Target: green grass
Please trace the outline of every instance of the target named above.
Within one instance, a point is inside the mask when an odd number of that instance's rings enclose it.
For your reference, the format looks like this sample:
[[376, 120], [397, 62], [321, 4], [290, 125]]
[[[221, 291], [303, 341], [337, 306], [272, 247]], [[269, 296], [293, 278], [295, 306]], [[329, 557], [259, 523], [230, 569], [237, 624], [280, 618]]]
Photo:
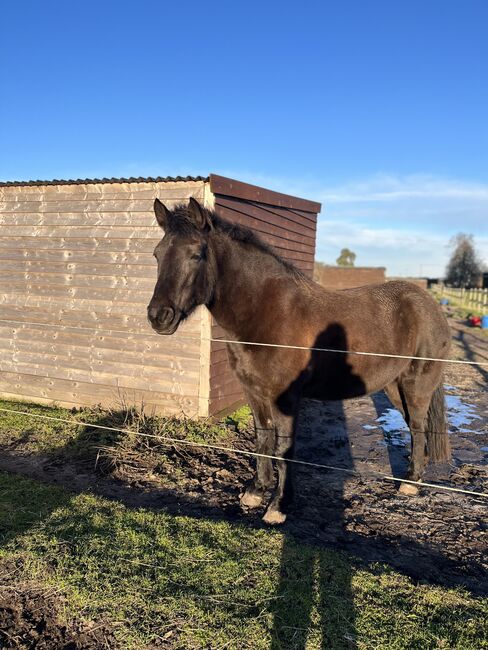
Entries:
[[62, 453], [75, 456], [86, 454], [92, 448], [119, 443], [135, 444], [137, 436], [107, 430], [75, 425], [76, 421], [157, 436], [189, 440], [196, 442], [216, 443], [224, 439], [229, 440], [234, 432], [228, 425], [233, 424], [235, 428], [249, 424], [251, 415], [249, 408], [245, 407], [230, 415], [222, 422], [202, 421], [186, 418], [164, 417], [146, 413], [143, 407], [138, 409], [132, 406], [123, 405], [118, 409], [109, 410], [96, 407], [92, 408], [70, 409], [53, 406], [45, 406], [23, 401], [0, 400], [0, 407], [7, 410], [28, 412], [37, 415], [70, 420], [72, 424], [0, 411], [0, 446], [15, 447], [21, 449], [23, 453], [38, 453], [43, 454]]
[[247, 427], [252, 421], [252, 413], [250, 408], [248, 405], [244, 405], [229, 415], [224, 419], [224, 424], [234, 426], [238, 430]]
[[[238, 650], [245, 649], [399, 649], [488, 648], [487, 627], [488, 603], [462, 591], [417, 584], [389, 567], [377, 564], [364, 566], [346, 554], [299, 543], [282, 530], [254, 528], [249, 525], [135, 509], [89, 494], [72, 495], [67, 490], [0, 472], [0, 576], [3, 563], [17, 566], [16, 586], [27, 580], [66, 596], [66, 618], [73, 614], [92, 620], [108, 619], [115, 627], [115, 633], [123, 648], [135, 649], [158, 643], [177, 649], [209, 648]], [[30, 420], [24, 416], [0, 414], [0, 440], [12, 448], [17, 439], [23, 453], [76, 452], [81, 448], [79, 427]], [[229, 435], [224, 425], [148, 420], [132, 414], [129, 427], [173, 427], [177, 435], [201, 437]], [[21, 409], [98, 421], [112, 421], [115, 415], [94, 410], [73, 414], [65, 410], [23, 404]], [[245, 410], [226, 423], [245, 427]]]
[[390, 568], [376, 564], [363, 569], [347, 555], [300, 544], [276, 530], [254, 529], [242, 525], [157, 513], [141, 509], [133, 510], [90, 494], [74, 496], [64, 490], [0, 472], [0, 560], [14, 562], [21, 568], [16, 580], [36, 581], [37, 585], [53, 588], [67, 597], [67, 613], [94, 620], [107, 619], [115, 625], [116, 635], [124, 648], [141, 648], [164, 637], [176, 648], [231, 648], [235, 649], [302, 648], [337, 648], [384, 649], [488, 648], [486, 632], [487, 603], [461, 591], [416, 584]]

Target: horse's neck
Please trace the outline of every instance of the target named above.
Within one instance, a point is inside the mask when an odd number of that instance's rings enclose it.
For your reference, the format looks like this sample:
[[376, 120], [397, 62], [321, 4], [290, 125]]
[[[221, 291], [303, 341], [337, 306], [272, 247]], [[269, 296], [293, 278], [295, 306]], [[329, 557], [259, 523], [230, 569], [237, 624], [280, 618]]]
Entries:
[[217, 270], [214, 297], [210, 310], [217, 323], [231, 336], [244, 340], [252, 340], [263, 311], [270, 308], [270, 301], [277, 299], [270, 287], [293, 282], [280, 263], [269, 254], [255, 247], [231, 240], [220, 235], [216, 240], [213, 247]]

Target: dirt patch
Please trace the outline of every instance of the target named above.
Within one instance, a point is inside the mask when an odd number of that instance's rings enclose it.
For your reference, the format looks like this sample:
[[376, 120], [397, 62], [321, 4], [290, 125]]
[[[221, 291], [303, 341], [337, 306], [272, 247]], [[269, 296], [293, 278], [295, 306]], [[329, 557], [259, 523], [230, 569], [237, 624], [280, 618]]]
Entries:
[[59, 594], [40, 587], [34, 583], [20, 582], [11, 577], [17, 568], [4, 564], [0, 566], [0, 647], [21, 650], [89, 650], [114, 649], [119, 647], [108, 625], [101, 623], [90, 622], [72, 619], [65, 621], [65, 601]]

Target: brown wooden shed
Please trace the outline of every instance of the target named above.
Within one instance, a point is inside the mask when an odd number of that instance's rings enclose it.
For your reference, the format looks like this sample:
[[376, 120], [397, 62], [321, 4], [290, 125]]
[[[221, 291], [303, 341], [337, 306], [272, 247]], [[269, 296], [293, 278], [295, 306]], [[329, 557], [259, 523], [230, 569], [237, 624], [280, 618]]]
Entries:
[[161, 235], [151, 207], [156, 196], [170, 207], [193, 196], [227, 219], [253, 228], [284, 257], [312, 276], [313, 270], [318, 204], [212, 174], [208, 177], [181, 177], [19, 182], [0, 182], [0, 396], [70, 406], [117, 403], [122, 394], [127, 401], [146, 404], [162, 414], [213, 415], [242, 401], [240, 387], [228, 365], [225, 344], [208, 341], [223, 336], [205, 308], [200, 308], [170, 337], [157, 337], [146, 322], [146, 308], [155, 284], [156, 266], [151, 254]]

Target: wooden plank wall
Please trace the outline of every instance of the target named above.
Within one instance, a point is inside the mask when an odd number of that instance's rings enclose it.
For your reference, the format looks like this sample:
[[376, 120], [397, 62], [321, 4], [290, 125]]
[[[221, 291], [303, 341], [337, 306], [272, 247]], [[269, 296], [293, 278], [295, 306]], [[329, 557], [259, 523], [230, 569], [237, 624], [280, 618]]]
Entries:
[[[210, 175], [210, 187], [214, 197], [214, 206], [217, 213], [224, 218], [253, 229], [285, 259], [290, 261], [310, 277], [313, 275], [316, 235], [317, 215], [321, 207], [318, 203], [278, 193], [215, 175]], [[210, 368], [210, 414], [216, 414], [243, 402], [243, 394], [239, 383], [228, 363], [225, 344], [212, 342]], [[225, 338], [225, 334], [217, 324], [212, 323], [212, 338]]]
[[204, 200], [204, 181], [144, 182], [0, 187], [0, 319], [14, 320], [16, 324], [0, 322], [0, 395], [48, 403], [53, 401], [66, 406], [79, 406], [97, 403], [113, 406], [123, 397], [130, 402], [144, 403], [164, 414], [207, 415], [208, 403], [199, 399], [202, 349], [201, 330], [203, 312], [201, 308], [171, 337], [157, 337], [146, 322], [146, 309], [156, 280], [156, 263], [151, 254], [162, 235], [155, 221], [152, 204], [156, 195], [170, 206], [191, 196]]

